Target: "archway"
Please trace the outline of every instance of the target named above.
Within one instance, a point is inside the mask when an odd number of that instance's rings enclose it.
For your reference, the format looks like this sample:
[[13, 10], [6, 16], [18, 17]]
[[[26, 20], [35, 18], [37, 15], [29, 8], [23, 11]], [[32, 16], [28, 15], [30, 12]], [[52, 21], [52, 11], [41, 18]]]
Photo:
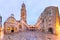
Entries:
[[14, 31], [15, 30], [11, 30], [12, 34]]
[[13, 33], [14, 32], [14, 28], [13, 26], [11, 32]]
[[49, 32], [52, 34], [53, 34], [53, 29], [51, 28], [49, 28], [48, 31]]

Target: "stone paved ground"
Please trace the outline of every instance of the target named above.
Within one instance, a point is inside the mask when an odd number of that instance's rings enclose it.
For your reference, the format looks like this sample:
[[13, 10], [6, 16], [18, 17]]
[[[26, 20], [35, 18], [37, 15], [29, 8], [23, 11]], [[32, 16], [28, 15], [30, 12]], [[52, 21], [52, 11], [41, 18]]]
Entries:
[[39, 31], [26, 31], [24, 32], [20, 32], [16, 33], [6, 34], [4, 35], [4, 39], [2, 40], [56, 40], [56, 37], [54, 35], [50, 34], [45, 34]]
[[25, 31], [27, 32], [23, 32], [13, 33], [15, 34], [11, 33], [13, 34], [8, 34], [4, 35], [4, 40], [44, 40], [43, 37], [43, 33], [42, 33], [38, 31]]

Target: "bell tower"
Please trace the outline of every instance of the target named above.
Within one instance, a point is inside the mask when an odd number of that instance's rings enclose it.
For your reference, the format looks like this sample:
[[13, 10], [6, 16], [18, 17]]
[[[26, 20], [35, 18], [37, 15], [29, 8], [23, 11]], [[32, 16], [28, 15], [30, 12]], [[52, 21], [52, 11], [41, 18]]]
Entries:
[[22, 20], [26, 23], [27, 23], [26, 18], [27, 14], [26, 16], [26, 8], [24, 3], [22, 4], [21, 13], [21, 20]]

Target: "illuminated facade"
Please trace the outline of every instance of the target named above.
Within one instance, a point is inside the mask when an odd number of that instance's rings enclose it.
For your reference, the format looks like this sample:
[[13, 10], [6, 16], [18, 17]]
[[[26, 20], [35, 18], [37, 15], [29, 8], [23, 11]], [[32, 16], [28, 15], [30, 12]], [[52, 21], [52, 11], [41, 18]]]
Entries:
[[60, 28], [59, 25], [59, 14], [58, 7], [50, 6], [46, 8], [45, 9], [41, 14], [36, 24], [37, 28], [39, 26], [41, 31], [48, 32], [46, 33], [58, 34], [58, 28]]
[[19, 31], [19, 27], [18, 23], [14, 17], [13, 14], [5, 21], [4, 26], [4, 33], [9, 33], [18, 32]]

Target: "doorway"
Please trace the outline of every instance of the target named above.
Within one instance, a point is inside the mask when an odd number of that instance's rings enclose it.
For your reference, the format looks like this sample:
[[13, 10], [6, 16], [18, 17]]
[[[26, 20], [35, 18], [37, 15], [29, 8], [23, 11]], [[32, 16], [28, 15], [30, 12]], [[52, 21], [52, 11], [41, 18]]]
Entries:
[[12, 34], [14, 31], [15, 30], [11, 30]]
[[14, 32], [14, 28], [13, 26], [11, 32], [13, 33]]
[[49, 28], [48, 31], [49, 32], [52, 34], [53, 34], [53, 29], [51, 28]]

